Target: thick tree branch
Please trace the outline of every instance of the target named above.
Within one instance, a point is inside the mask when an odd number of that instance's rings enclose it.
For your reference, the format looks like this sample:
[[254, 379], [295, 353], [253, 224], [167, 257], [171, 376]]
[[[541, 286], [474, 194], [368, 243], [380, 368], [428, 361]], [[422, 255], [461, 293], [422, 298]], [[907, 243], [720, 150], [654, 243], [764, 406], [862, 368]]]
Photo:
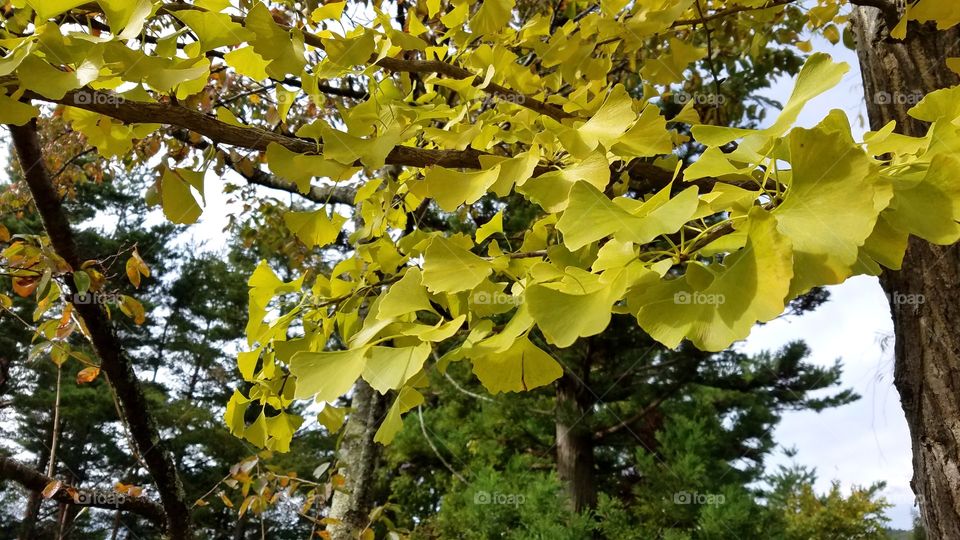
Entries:
[[[76, 506], [98, 508], [131, 512], [141, 516], [162, 527], [165, 521], [163, 508], [157, 503], [145, 497], [132, 497], [109, 491], [80, 489], [64, 485], [50, 498], [57, 502]], [[17, 483], [30, 491], [41, 492], [55, 479], [45, 475], [25, 464], [8, 457], [0, 457], [0, 480], [9, 480]]]
[[[255, 166], [248, 170], [243, 167], [226, 152], [221, 152], [224, 163], [242, 177], [249, 183], [294, 194], [315, 203], [322, 204], [340, 204], [353, 206], [357, 190], [346, 186], [314, 186], [306, 193], [301, 192], [295, 184], [277, 177]], [[173, 130], [172, 134], [174, 138], [192, 147], [202, 151], [212, 147], [211, 143], [205, 140], [193, 141], [188, 131], [182, 130]]]
[[[165, 514], [166, 533], [177, 539], [189, 538], [191, 528], [188, 508], [185, 502], [185, 495], [171, 455], [166, 449], [130, 360], [126, 355], [102, 306], [94, 303], [74, 303], [74, 309], [84, 320], [94, 349], [101, 361], [101, 369], [107, 376], [116, 393], [125, 422], [136, 445], [136, 449], [151, 475], [158, 490]], [[56, 253], [66, 261], [71, 268], [79, 268], [82, 260], [77, 252], [73, 233], [43, 160], [36, 124], [33, 120], [25, 126], [9, 126], [22, 170], [47, 234]]]

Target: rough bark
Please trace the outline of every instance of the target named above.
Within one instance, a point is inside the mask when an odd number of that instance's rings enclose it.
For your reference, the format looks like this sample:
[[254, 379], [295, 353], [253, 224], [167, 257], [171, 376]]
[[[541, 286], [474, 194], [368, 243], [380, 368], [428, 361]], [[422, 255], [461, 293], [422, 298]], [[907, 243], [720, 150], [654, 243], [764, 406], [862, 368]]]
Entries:
[[[960, 254], [955, 247], [939, 247], [912, 237], [900, 272], [884, 272], [880, 282], [890, 298], [900, 295], [921, 295], [926, 301], [919, 305], [891, 304], [896, 339], [894, 379], [911, 433], [914, 473], [911, 484], [917, 496], [924, 524], [930, 539], [960, 539], [960, 360], [960, 334], [956, 331], [960, 318]], [[960, 56], [960, 30], [937, 31], [934, 26], [911, 23], [906, 41], [894, 41], [887, 36], [888, 24], [875, 9], [859, 8], [856, 13], [857, 50], [862, 70], [871, 127], [875, 130], [894, 119], [899, 133], [915, 136], [923, 136], [929, 126], [908, 116], [907, 111], [920, 95], [959, 84], [960, 80], [944, 63], [944, 58]]]
[[[116, 393], [123, 417], [136, 446], [136, 451], [145, 464], [158, 490], [165, 515], [166, 534], [178, 540], [192, 537], [189, 510], [186, 504], [184, 491], [172, 458], [163, 441], [129, 357], [125, 353], [102, 306], [90, 303], [74, 303], [75, 312], [85, 321], [94, 350], [101, 361], [101, 368]], [[55, 251], [72, 268], [80, 268], [82, 259], [77, 252], [72, 230], [44, 163], [35, 121], [23, 126], [9, 126], [21, 168], [46, 232]]]
[[374, 476], [380, 456], [380, 445], [373, 440], [386, 411], [386, 399], [363, 380], [359, 380], [355, 386], [352, 401], [352, 411], [345, 425], [343, 437], [338, 453], [340, 472], [345, 478], [345, 484], [334, 492], [329, 516], [338, 521], [327, 528], [332, 540], [355, 540], [368, 524], [370, 512], [374, 504], [375, 496]]
[[595, 354], [602, 354], [602, 351], [590, 350], [581, 360], [579, 365], [569, 366], [562, 377], [557, 381], [556, 389], [557, 414], [555, 423], [556, 439], [556, 455], [558, 476], [565, 485], [571, 506], [575, 512], [583, 512], [595, 508], [597, 501], [597, 492], [594, 474], [594, 440], [589, 417], [594, 403], [593, 395], [588, 386], [590, 368]]

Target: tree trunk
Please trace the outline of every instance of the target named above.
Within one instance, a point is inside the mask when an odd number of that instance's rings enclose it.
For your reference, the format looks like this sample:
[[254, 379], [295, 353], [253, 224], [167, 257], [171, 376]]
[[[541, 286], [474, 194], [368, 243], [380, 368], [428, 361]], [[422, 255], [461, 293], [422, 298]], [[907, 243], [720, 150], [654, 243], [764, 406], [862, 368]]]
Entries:
[[[913, 305], [891, 302], [896, 341], [894, 381], [901, 397], [912, 440], [914, 475], [911, 484], [917, 496], [924, 524], [930, 539], [960, 539], [960, 377], [960, 281], [960, 253], [953, 247], [934, 246], [912, 237], [900, 272], [887, 271], [880, 278], [889, 299], [900, 295], [922, 295], [923, 303]], [[896, 41], [887, 37], [887, 24], [874, 8], [858, 8], [855, 17], [858, 54], [862, 70], [870, 125], [875, 131], [891, 120], [896, 120], [899, 133], [915, 136], [925, 136], [928, 126], [908, 116], [907, 111], [922, 96], [934, 90], [957, 85], [960, 80], [944, 63], [945, 58], [960, 56], [960, 30], [938, 31], [931, 25], [911, 23], [906, 41]]]
[[[556, 455], [558, 476], [566, 488], [574, 512], [582, 512], [595, 508], [597, 501], [597, 493], [594, 475], [594, 442], [590, 416], [594, 400], [592, 394], [587, 386], [590, 367], [594, 355], [603, 353], [591, 349], [582, 360], [574, 373], [568, 371], [557, 381], [556, 392], [557, 407], [556, 426]], [[591, 340], [587, 343], [593, 344], [595, 340]]]
[[334, 492], [329, 516], [337, 521], [328, 527], [332, 540], [355, 540], [368, 524], [370, 512], [374, 502], [374, 475], [380, 455], [380, 445], [373, 440], [386, 411], [386, 399], [364, 381], [360, 379], [355, 386], [352, 402], [352, 411], [348, 417], [339, 451], [340, 472], [345, 478], [345, 484]]

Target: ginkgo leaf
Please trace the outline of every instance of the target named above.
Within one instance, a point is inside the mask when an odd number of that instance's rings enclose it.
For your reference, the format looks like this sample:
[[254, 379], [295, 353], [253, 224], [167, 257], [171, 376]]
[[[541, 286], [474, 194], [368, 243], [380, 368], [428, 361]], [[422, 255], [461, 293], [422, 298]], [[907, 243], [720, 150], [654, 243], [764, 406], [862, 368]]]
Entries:
[[301, 352], [294, 355], [290, 363], [290, 372], [298, 378], [294, 396], [297, 400], [315, 397], [318, 402], [334, 402], [348, 391], [364, 371], [367, 362], [369, 347], [363, 347], [356, 349], [327, 352]]
[[757, 131], [699, 124], [693, 128], [693, 135], [696, 140], [709, 146], [722, 146], [740, 137], [747, 136], [755, 136], [764, 138], [781, 136], [795, 123], [802, 109], [809, 101], [837, 85], [850, 68], [847, 63], [834, 63], [829, 55], [824, 53], [815, 53], [810, 56], [799, 73], [791, 96], [775, 122], [768, 128]]
[[377, 318], [383, 320], [397, 317], [420, 310], [434, 311], [422, 280], [421, 270], [417, 268], [408, 268], [401, 279], [390, 287], [381, 299], [378, 305]]
[[362, 376], [372, 387], [382, 394], [386, 394], [389, 390], [398, 389], [420, 371], [433, 349], [426, 342], [416, 346], [406, 347], [387, 347], [375, 346], [371, 348]]
[[38, 116], [40, 111], [36, 106], [13, 99], [0, 92], [0, 123], [20, 126], [24, 125], [34, 118]]
[[84, 4], [88, 2], [82, 0], [28, 0], [28, 4], [36, 11], [38, 17], [42, 19], [48, 19]]
[[258, 2], [248, 11], [244, 26], [255, 34], [255, 38], [251, 40], [256, 53], [269, 62], [266, 71], [272, 77], [282, 80], [289, 74], [299, 75], [306, 63], [302, 39], [291, 38], [291, 32], [280, 27], [274, 20], [268, 8], [262, 2]]
[[605, 281], [599, 276], [574, 268], [569, 268], [569, 279], [561, 282], [532, 285], [525, 290], [524, 298], [530, 314], [548, 341], [561, 348], [568, 347], [581, 337], [587, 337], [601, 333], [609, 325], [612, 305], [621, 298], [625, 290], [625, 281], [621, 275], [612, 282]]
[[402, 428], [402, 415], [413, 408], [423, 404], [425, 400], [421, 393], [414, 389], [408, 386], [401, 389], [396, 399], [388, 412], [374, 437], [375, 442], [386, 445], [391, 443], [397, 434]]
[[253, 46], [246, 46], [228, 52], [224, 55], [224, 59], [227, 64], [232, 67], [240, 74], [255, 80], [263, 80], [268, 78], [267, 67], [270, 62], [256, 53]]
[[498, 233], [503, 233], [503, 211], [501, 210], [496, 213], [491, 219], [478, 228], [475, 235], [475, 239], [478, 244], [481, 243], [491, 236]]
[[121, 40], [126, 40], [134, 38], [141, 33], [145, 23], [154, 10], [151, 0], [97, 0], [99, 4], [105, 13], [112, 32], [118, 35]]
[[198, 37], [203, 47], [202, 52], [226, 46], [240, 44], [251, 40], [254, 34], [240, 24], [233, 21], [229, 15], [207, 11], [191, 10], [180, 10], [172, 12], [176, 17], [188, 25]]
[[195, 223], [202, 213], [202, 209], [191, 190], [191, 186], [195, 188], [202, 194], [203, 190], [203, 172], [184, 169], [175, 169], [165, 168], [161, 179], [160, 190], [162, 207], [165, 216], [172, 222], [182, 224], [188, 224]]
[[680, 81], [684, 79], [684, 73], [689, 65], [705, 57], [707, 53], [706, 48], [695, 46], [676, 38], [670, 38], [670, 53], [655, 55], [646, 62], [640, 72], [644, 79], [656, 84], [667, 85]]
[[911, 19], [923, 22], [930, 21], [936, 21], [938, 30], [945, 30], [953, 27], [960, 23], [960, 9], [953, 3], [940, 0], [920, 0], [915, 4], [908, 6], [908, 14]]
[[669, 185], [663, 192], [667, 195], [638, 208], [636, 212], [630, 212], [613, 202], [588, 182], [577, 182], [570, 191], [569, 204], [556, 226], [564, 234], [563, 243], [571, 250], [576, 250], [589, 243], [615, 233], [621, 239], [643, 244], [662, 234], [675, 232], [692, 217], [698, 206], [697, 189], [692, 187], [673, 198], [669, 198]]
[[675, 348], [686, 337], [698, 348], [707, 351], [721, 351], [735, 341], [745, 338], [757, 321], [769, 321], [783, 312], [793, 273], [792, 254], [789, 239], [777, 232], [775, 217], [758, 207], [749, 214], [747, 244], [740, 250], [727, 256], [719, 268], [706, 268], [697, 263], [688, 263], [686, 276], [640, 287], [627, 293], [628, 304], [636, 315], [640, 326], [653, 338], [670, 348]]
[[607, 159], [602, 152], [597, 152], [571, 166], [555, 171], [549, 172], [527, 180], [522, 186], [518, 186], [517, 190], [530, 200], [540, 205], [545, 211], [553, 213], [564, 210], [568, 203], [570, 190], [576, 182], [583, 180], [589, 183], [602, 192], [610, 182], [610, 171]]
[[472, 31], [478, 34], [493, 34], [499, 32], [510, 22], [515, 2], [514, 0], [484, 0], [481, 4], [475, 15], [470, 19], [469, 24]]
[[817, 285], [840, 283], [852, 274], [852, 265], [856, 262], [860, 248], [873, 231], [879, 212], [886, 204], [876, 205], [876, 171], [866, 156], [855, 148], [849, 137], [826, 131], [822, 126], [812, 130], [794, 129], [789, 136], [787, 143], [790, 150], [791, 180], [783, 203], [773, 211], [779, 232], [789, 239], [793, 246], [795, 261], [795, 274], [791, 294], [800, 294]]
[[565, 132], [561, 132], [559, 138], [570, 153], [576, 156], [586, 157], [600, 145], [608, 149], [613, 143], [618, 141], [636, 120], [636, 115], [633, 111], [633, 101], [622, 85], [618, 84], [612, 90], [598, 111], [586, 122], [576, 129]]
[[321, 209], [316, 211], [298, 212], [287, 212], [283, 214], [284, 224], [308, 247], [324, 246], [335, 242], [346, 220], [344, 216], [334, 213], [332, 218], [328, 216], [327, 210]]
[[926, 174], [921, 181], [913, 183], [901, 182], [894, 185], [894, 196], [890, 204], [890, 210], [884, 214], [891, 225], [900, 230], [908, 232], [935, 244], [950, 245], [960, 240], [960, 180], [960, 159], [952, 155], [940, 154], [934, 156]]
[[276, 174], [295, 183], [302, 193], [309, 192], [311, 177], [327, 178], [335, 182], [347, 180], [360, 169], [329, 160], [321, 156], [298, 154], [272, 142], [267, 148], [266, 157], [271, 170]]
[[319, 423], [325, 427], [330, 433], [335, 433], [343, 426], [347, 411], [347, 407], [336, 407], [329, 404], [326, 404], [317, 417]]
[[463, 204], [472, 204], [479, 200], [498, 179], [500, 171], [499, 166], [495, 166], [490, 169], [478, 171], [462, 172], [442, 167], [433, 167], [428, 170], [422, 182], [411, 185], [411, 191], [423, 199], [429, 196], [433, 197], [441, 208], [448, 212], [454, 211]]
[[246, 426], [244, 419], [245, 414], [251, 400], [247, 398], [238, 390], [234, 390], [233, 394], [227, 404], [224, 416], [225, 422], [231, 433], [237, 436], [243, 436]]
[[424, 254], [422, 282], [431, 292], [447, 292], [452, 293], [472, 289], [476, 286], [493, 271], [492, 264], [445, 238], [439, 237], [434, 237]]
[[99, 77], [100, 66], [92, 60], [85, 61], [73, 71], [67, 72], [58, 69], [34, 55], [25, 57], [16, 72], [23, 87], [36, 92], [45, 97], [55, 100], [63, 99], [67, 92], [78, 89], [95, 80]]
[[552, 383], [563, 375], [563, 368], [554, 358], [524, 337], [518, 340], [505, 352], [471, 357], [474, 372], [480, 381], [489, 392], [495, 394], [499, 393], [526, 391]]

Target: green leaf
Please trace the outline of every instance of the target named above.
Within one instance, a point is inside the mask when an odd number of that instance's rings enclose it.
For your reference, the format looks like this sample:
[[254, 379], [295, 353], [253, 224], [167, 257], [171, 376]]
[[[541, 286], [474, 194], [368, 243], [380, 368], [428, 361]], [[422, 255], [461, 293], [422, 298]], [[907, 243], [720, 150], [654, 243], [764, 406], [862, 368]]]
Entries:
[[610, 171], [607, 159], [603, 152], [596, 152], [585, 159], [561, 170], [546, 173], [528, 180], [521, 186], [516, 187], [518, 191], [547, 211], [553, 213], [561, 211], [566, 208], [570, 191], [575, 183], [582, 180], [589, 183], [599, 190], [604, 190], [610, 181]]
[[298, 212], [285, 212], [283, 218], [286, 225], [307, 247], [325, 246], [335, 242], [347, 218], [334, 212], [332, 219], [328, 216], [327, 210], [321, 209], [316, 211]]
[[77, 293], [82, 296], [88, 292], [91, 284], [91, 279], [88, 273], [82, 270], [78, 270], [73, 273], [73, 280], [77, 290]]
[[98, 78], [100, 67], [97, 63], [91, 60], [85, 61], [78, 66], [75, 71], [67, 72], [58, 69], [34, 55], [25, 57], [17, 70], [17, 74], [23, 87], [53, 100], [63, 99], [67, 92], [80, 88]]
[[244, 416], [251, 400], [247, 398], [238, 390], [234, 390], [233, 394], [227, 404], [224, 419], [231, 433], [237, 436], [243, 436], [246, 426]]
[[133, 39], [140, 34], [146, 21], [153, 12], [153, 6], [151, 0], [98, 0], [98, 4], [103, 8], [112, 32], [122, 40]]
[[768, 128], [757, 131], [706, 125], [701, 125], [693, 127], [693, 135], [696, 140], [709, 146], [722, 146], [740, 137], [751, 136], [765, 138], [781, 136], [795, 123], [802, 109], [809, 101], [837, 85], [850, 68], [847, 63], [834, 63], [827, 53], [814, 53], [809, 57], [799, 74], [790, 98], [775, 122]]
[[578, 338], [600, 334], [610, 323], [612, 305], [621, 298], [625, 290], [625, 280], [622, 275], [607, 279], [570, 266], [561, 282], [532, 285], [525, 290], [524, 299], [530, 313], [548, 342], [562, 348], [571, 346]]
[[470, 19], [469, 24], [472, 31], [478, 34], [494, 34], [499, 32], [507, 26], [512, 17], [512, 11], [515, 4], [515, 0], [483, 0], [474, 17]]
[[302, 37], [298, 39], [291, 37], [291, 33], [278, 25], [274, 20], [268, 8], [258, 1], [248, 12], [244, 26], [255, 34], [255, 38], [251, 40], [256, 53], [269, 62], [266, 71], [271, 77], [282, 80], [289, 74], [299, 76], [306, 64]]
[[270, 143], [267, 149], [266, 156], [270, 169], [277, 175], [296, 184], [301, 193], [306, 193], [310, 190], [311, 178], [316, 177], [327, 178], [335, 182], [345, 181], [352, 177], [360, 168], [352, 167], [319, 156], [300, 154], [287, 149], [275, 143]]
[[783, 312], [793, 272], [790, 241], [777, 231], [776, 220], [769, 212], [756, 208], [751, 211], [747, 224], [747, 243], [741, 250], [727, 256], [722, 264], [709, 267], [693, 262], [687, 264], [687, 272], [683, 277], [639, 287], [627, 293], [628, 305], [636, 315], [640, 326], [653, 338], [670, 348], [676, 348], [684, 338], [690, 339], [697, 348], [707, 351], [719, 351], [746, 337], [757, 321], [769, 321]]
[[421, 198], [434, 198], [443, 211], [452, 212], [464, 204], [473, 204], [478, 200], [497, 182], [500, 171], [499, 165], [490, 169], [478, 171], [462, 172], [442, 167], [433, 167], [428, 170], [423, 181], [419, 183], [411, 185], [411, 191]]
[[424, 285], [432, 292], [446, 292], [453, 293], [472, 289], [481, 283], [493, 270], [492, 264], [443, 237], [437, 236], [431, 242], [424, 254], [424, 259], [422, 279]]
[[482, 242], [494, 234], [503, 233], [503, 210], [500, 210], [488, 221], [485, 224], [478, 228], [475, 234], [475, 239], [478, 244]]
[[290, 364], [290, 372], [297, 377], [297, 384], [294, 396], [297, 399], [307, 399], [315, 396], [316, 401], [334, 402], [341, 396], [347, 393], [363, 372], [367, 362], [369, 347], [331, 352], [300, 352], [294, 355]]
[[383, 422], [374, 437], [374, 441], [385, 445], [390, 444], [393, 440], [398, 432], [402, 429], [402, 415], [413, 408], [423, 404], [425, 400], [423, 396], [416, 390], [410, 387], [404, 387], [398, 394], [397, 398], [389, 410]]
[[87, 3], [85, 0], [28, 0], [27, 3], [36, 11], [37, 15], [40, 19], [48, 19]]
[[11, 124], [20, 126], [24, 125], [34, 118], [38, 116], [40, 111], [36, 106], [13, 99], [1, 93], [0, 94], [0, 124]]
[[162, 176], [160, 188], [161, 202], [164, 214], [171, 222], [181, 224], [191, 224], [196, 222], [202, 213], [202, 209], [191, 190], [191, 185], [203, 195], [203, 172], [184, 169], [175, 169], [165, 168]]
[[525, 337], [519, 339], [506, 351], [499, 353], [472, 357], [473, 371], [487, 390], [493, 394], [525, 391], [549, 384], [561, 377], [564, 370], [556, 360]]
[[245, 28], [240, 24], [232, 21], [231, 17], [226, 14], [207, 11], [189, 10], [180, 10], [172, 12], [175, 16], [189, 26], [198, 37], [202, 45], [201, 53], [207, 51], [221, 47], [235, 45], [249, 41], [254, 37], [253, 33]]
[[400, 388], [421, 370], [432, 349], [427, 342], [416, 346], [406, 347], [388, 347], [376, 346], [372, 347], [362, 374], [363, 378], [375, 389], [382, 394], [386, 394], [390, 390]]
[[267, 69], [269, 62], [255, 52], [254, 47], [250, 46], [245, 46], [228, 52], [224, 55], [224, 59], [227, 64], [232, 67], [240, 74], [258, 81], [266, 79], [269, 77]]
[[960, 240], [960, 180], [960, 159], [953, 155], [939, 154], [934, 157], [925, 176], [918, 182], [897, 181], [894, 186], [894, 197], [890, 204], [890, 210], [884, 214], [891, 225], [897, 229], [908, 232], [935, 244], [950, 245]]
[[391, 286], [381, 299], [378, 305], [377, 319], [384, 320], [394, 318], [421, 310], [434, 311], [425, 288], [422, 284], [422, 275], [420, 269], [414, 267], [407, 269], [403, 277], [396, 283]]
[[800, 294], [815, 286], [840, 283], [853, 274], [852, 267], [857, 260], [860, 248], [873, 231], [880, 211], [886, 205], [889, 194], [878, 204], [877, 175], [868, 157], [856, 148], [849, 136], [827, 131], [823, 126], [812, 130], [794, 129], [787, 139], [790, 154], [791, 180], [783, 203], [773, 211], [779, 232], [789, 239], [793, 247], [795, 260], [794, 281], [791, 290], [791, 296]]
[[[557, 229], [564, 234], [563, 241], [567, 248], [574, 251], [590, 243], [615, 233], [619, 239], [644, 244], [661, 235], [675, 232], [694, 216], [699, 203], [697, 187], [690, 187], [671, 199], [669, 185], [649, 201], [629, 211], [616, 204], [595, 187], [586, 182], [577, 182], [570, 191], [569, 204], [557, 224]], [[627, 199], [617, 199], [616, 202], [628, 203]]]
[[317, 417], [319, 423], [325, 427], [330, 433], [334, 433], [340, 430], [343, 425], [348, 408], [344, 407], [336, 407], [329, 404], [326, 404]]

